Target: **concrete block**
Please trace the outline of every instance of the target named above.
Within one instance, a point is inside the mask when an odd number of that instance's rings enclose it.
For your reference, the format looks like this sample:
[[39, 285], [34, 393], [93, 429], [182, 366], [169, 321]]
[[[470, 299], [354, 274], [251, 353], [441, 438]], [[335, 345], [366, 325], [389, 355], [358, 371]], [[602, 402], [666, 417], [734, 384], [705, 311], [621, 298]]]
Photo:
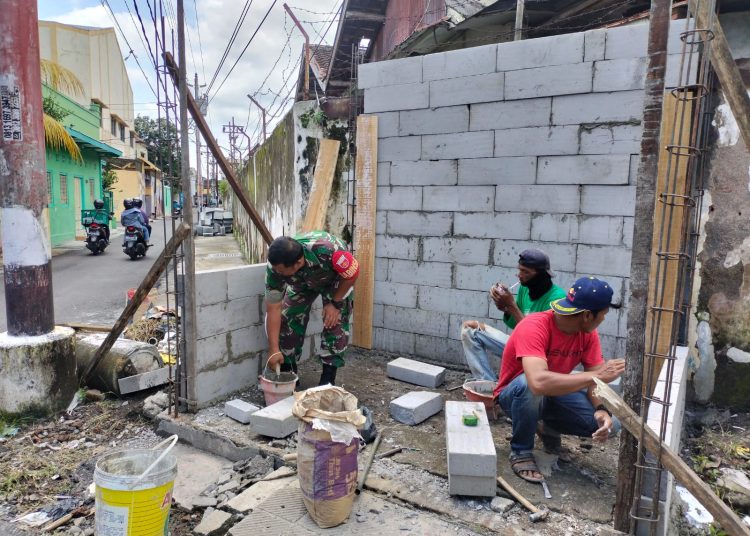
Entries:
[[378, 328], [373, 328], [373, 348], [379, 350], [396, 353], [414, 354], [415, 348], [415, 334], [400, 331]]
[[574, 64], [581, 62], [584, 55], [584, 37], [582, 33], [573, 33], [527, 40], [506, 42], [498, 45], [498, 56], [497, 71], [507, 71], [557, 65]]
[[375, 281], [384, 281], [388, 280], [389, 259], [376, 257], [375, 262]]
[[463, 349], [460, 341], [444, 337], [437, 337], [417, 334], [415, 338], [415, 354], [430, 359], [436, 360], [443, 363], [462, 366], [465, 365], [465, 361]]
[[634, 218], [630, 217], [623, 217], [623, 245], [629, 248], [632, 248], [633, 242]]
[[426, 186], [423, 190], [422, 208], [426, 211], [466, 211], [477, 212], [493, 210], [495, 192], [495, 188], [491, 186]]
[[492, 497], [496, 495], [497, 491], [497, 483], [495, 478], [479, 476], [449, 475], [449, 495], [473, 496]]
[[443, 160], [463, 158], [480, 158], [493, 156], [494, 142], [494, 131], [482, 131], [480, 132], [466, 132], [450, 134], [426, 135], [422, 137], [421, 159], [426, 160]]
[[552, 125], [567, 125], [587, 123], [628, 122], [640, 122], [642, 118], [644, 92], [639, 90], [608, 93], [599, 93], [579, 95], [566, 95], [553, 98], [552, 107]]
[[603, 356], [607, 359], [616, 358], [624, 358], [626, 355], [625, 351], [626, 343], [626, 337], [617, 337], [609, 335], [600, 335], [600, 342]]
[[552, 242], [536, 244], [523, 241], [501, 240], [496, 240], [494, 251], [494, 264], [502, 266], [513, 267], [517, 266], [519, 254], [524, 250], [530, 248], [534, 248], [542, 250], [550, 257], [551, 267], [553, 272], [563, 271], [574, 272], [576, 264], [576, 244], [556, 243]]
[[537, 184], [618, 184], [627, 185], [629, 180], [630, 155], [576, 155], [574, 156], [553, 156], [540, 158], [538, 163]]
[[420, 391], [414, 391], [401, 396], [391, 401], [389, 406], [391, 415], [396, 421], [409, 425], [416, 425], [422, 422], [441, 411], [443, 407], [443, 398], [439, 393]]
[[580, 195], [578, 186], [523, 185], [508, 185], [497, 188], [495, 204], [495, 210], [502, 212], [506, 211], [552, 213], [578, 213], [580, 206]]
[[382, 138], [378, 140], [378, 162], [406, 160], [420, 160], [422, 141], [420, 137], [416, 136], [404, 137]]
[[605, 246], [596, 246], [580, 245], [578, 248], [578, 256], [576, 264], [576, 271], [581, 274], [587, 274], [592, 275], [606, 279], [606, 276], [611, 275], [627, 277], [630, 273], [630, 261], [631, 253], [629, 249], [623, 247]]
[[194, 529], [195, 534], [207, 536], [213, 535], [217, 535], [224, 532], [231, 521], [232, 515], [221, 510], [211, 509], [210, 511], [206, 511], [200, 523]]
[[210, 403], [231, 393], [245, 389], [257, 384], [259, 360], [256, 356], [243, 360], [230, 362], [225, 365], [203, 371], [195, 377], [196, 392], [196, 402], [199, 407], [203, 407]]
[[581, 218], [579, 234], [579, 242], [583, 244], [600, 245], [621, 245], [623, 233], [623, 217], [617, 217], [602, 216], [590, 217], [585, 216]]
[[495, 156], [527, 156], [576, 154], [578, 149], [578, 127], [568, 126], [560, 127], [534, 127], [495, 131]]
[[450, 313], [458, 313], [467, 315], [484, 317], [488, 315], [489, 298], [487, 292], [467, 290], [449, 289], [437, 287], [421, 286], [419, 289], [419, 305], [421, 310], [436, 311]]
[[265, 288], [266, 263], [247, 266], [235, 267], [226, 269], [228, 298], [229, 301], [244, 297], [264, 295]]
[[360, 89], [368, 89], [376, 87], [418, 83], [422, 81], [422, 56], [405, 58], [372, 63], [366, 63], [359, 66], [357, 74], [358, 78], [357, 82]]
[[579, 216], [571, 214], [539, 214], [533, 216], [531, 220], [531, 229], [530, 238], [535, 241], [552, 242], [578, 242], [579, 236]]
[[436, 388], [444, 383], [446, 372], [445, 368], [401, 357], [391, 361], [387, 365], [387, 373], [388, 377], [429, 388]]
[[[497, 464], [497, 457], [494, 443], [484, 404], [477, 402], [465, 402], [447, 401], [445, 407], [445, 414], [446, 442], [448, 462], [448, 471], [450, 476], [454, 475], [496, 478]], [[479, 420], [477, 427], [464, 425], [462, 419], [464, 414], [474, 414], [478, 416]]]
[[388, 274], [388, 281], [399, 283], [406, 283], [422, 285], [428, 282], [433, 285], [450, 289], [452, 276], [451, 273], [451, 265], [447, 263], [437, 262], [416, 262], [393, 259], [389, 261]]
[[391, 165], [390, 180], [391, 185], [457, 185], [458, 163], [454, 160], [440, 160], [436, 161], [393, 162]]
[[588, 215], [633, 216], [634, 212], [635, 198], [635, 185], [631, 186], [583, 186], [581, 196], [581, 212]]
[[381, 282], [375, 285], [374, 294], [374, 303], [410, 308], [415, 308], [417, 301], [417, 286], [408, 284]]
[[474, 159], [463, 159], [458, 161], [458, 185], [492, 185], [519, 184], [534, 184], [536, 176], [537, 156], [524, 156], [522, 157], [482, 158]]
[[450, 234], [453, 223], [453, 214], [446, 212], [427, 213], [423, 212], [400, 212], [392, 211], [388, 213], [387, 230], [388, 234], [395, 235], [443, 236]]
[[469, 120], [469, 113], [468, 106], [465, 105], [461, 106], [453, 106], [420, 110], [405, 111], [400, 113], [399, 135], [404, 136], [413, 135], [450, 133], [463, 132], [468, 130]]
[[425, 108], [429, 107], [430, 91], [430, 84], [426, 83], [400, 84], [399, 85], [370, 88], [365, 91], [364, 108], [364, 113], [373, 113]]
[[293, 395], [251, 414], [250, 419], [250, 424], [253, 431], [261, 435], [277, 438], [284, 438], [296, 431], [298, 427], [299, 421], [292, 413], [292, 408], [295, 401]]
[[458, 236], [462, 235], [473, 238], [496, 238], [525, 240], [530, 238], [530, 231], [531, 215], [527, 213], [511, 213], [484, 212], [480, 213], [455, 213], [454, 235]]
[[594, 73], [593, 92], [599, 92], [633, 90], [643, 90], [645, 82], [646, 70], [648, 59], [644, 57], [637, 58], [625, 58], [613, 60], [599, 61], [595, 62], [594, 67]]
[[395, 137], [399, 136], [399, 122], [400, 112], [393, 111], [395, 112], [386, 112], [377, 114], [378, 120], [377, 132], [379, 138]]
[[605, 56], [606, 34], [606, 29], [596, 29], [584, 32], [584, 61], [592, 61], [603, 60]]
[[401, 259], [408, 260], [417, 260], [419, 243], [417, 237], [399, 237], [384, 235], [379, 235], [376, 240], [376, 256], [380, 257]]
[[377, 187], [376, 207], [378, 211], [389, 210], [410, 210], [419, 209], [422, 204], [422, 187], [386, 187]]
[[457, 78], [496, 72], [497, 45], [486, 45], [445, 52], [429, 54], [424, 56], [423, 71], [423, 81]]
[[456, 266], [456, 288], [488, 292], [491, 286], [498, 282], [504, 282], [509, 286], [517, 281], [515, 274], [517, 265], [517, 256], [512, 265], [506, 267], [482, 265], [460, 265]]
[[667, 56], [667, 62], [665, 74], [665, 89], [673, 88], [679, 85], [692, 84], [697, 83], [700, 60], [697, 53], [693, 53], [690, 60], [690, 55], [686, 55], [682, 69], [680, 63], [682, 58], [680, 54], [671, 54]]
[[213, 369], [220, 365], [227, 363], [229, 359], [229, 344], [227, 338], [229, 333], [221, 333], [209, 337], [197, 339], [197, 347], [196, 351], [197, 355], [197, 370]]
[[630, 159], [630, 164], [629, 185], [636, 185], [638, 178], [638, 169], [640, 162], [640, 154], [631, 154]]
[[474, 131], [489, 130], [511, 129], [540, 126], [546, 126], [550, 125], [551, 98], [531, 98], [520, 102], [497, 102], [473, 105], [471, 109], [470, 122], [470, 130]]
[[465, 264], [479, 264], [485, 262], [489, 259], [489, 253], [491, 244], [491, 240], [485, 239], [451, 238], [423, 238], [423, 259], [426, 261], [449, 262], [457, 262]]
[[238, 329], [228, 333], [229, 348], [231, 359], [236, 359], [257, 352], [267, 349], [268, 345], [264, 324], [259, 324]]
[[606, 38], [605, 59], [630, 58], [638, 58], [647, 56], [648, 22], [639, 22], [632, 24], [608, 29]]
[[525, 99], [558, 95], [588, 93], [592, 88], [593, 62], [552, 66], [506, 72], [505, 81], [505, 100]]
[[384, 308], [383, 304], [374, 303], [373, 308], [373, 313], [372, 318], [373, 326], [382, 328], [384, 324]]
[[376, 213], [376, 234], [383, 235], [381, 234], [386, 234], [387, 230], [387, 211], [380, 211]]
[[195, 276], [196, 290], [196, 302], [198, 306], [209, 305], [226, 302], [227, 300], [227, 278], [225, 270], [212, 270], [206, 271], [196, 272]]
[[[390, 172], [391, 162], [379, 162], [377, 165], [377, 186], [385, 186], [390, 185]], [[354, 191], [353, 189], [349, 191], [348, 200], [349, 203], [353, 203]]]
[[230, 401], [225, 402], [224, 411], [227, 417], [229, 417], [243, 424], [248, 424], [250, 421], [250, 415], [260, 410], [260, 408], [254, 405], [239, 399], [235, 399]]
[[260, 323], [260, 314], [257, 296], [236, 299], [228, 302], [198, 307], [197, 338], [204, 338], [234, 330], [253, 324]]
[[427, 311], [419, 309], [390, 306], [384, 306], [384, 328], [393, 330], [409, 332], [417, 334], [429, 335], [441, 337], [446, 337], [448, 332], [448, 324], [449, 314], [435, 311]]
[[119, 394], [123, 395], [145, 390], [166, 384], [170, 381], [170, 371], [168, 367], [163, 367], [154, 370], [118, 379]]
[[[445, 106], [501, 101], [504, 97], [504, 73], [490, 73], [482, 75], [433, 81], [429, 83], [429, 106], [433, 108]], [[411, 108], [418, 108], [426, 106], [414, 106]]]
[[581, 129], [580, 138], [580, 146], [579, 153], [584, 154], [631, 154], [639, 153], [642, 134], [642, 127], [640, 123], [637, 124], [627, 124], [611, 125], [605, 124], [588, 126]]

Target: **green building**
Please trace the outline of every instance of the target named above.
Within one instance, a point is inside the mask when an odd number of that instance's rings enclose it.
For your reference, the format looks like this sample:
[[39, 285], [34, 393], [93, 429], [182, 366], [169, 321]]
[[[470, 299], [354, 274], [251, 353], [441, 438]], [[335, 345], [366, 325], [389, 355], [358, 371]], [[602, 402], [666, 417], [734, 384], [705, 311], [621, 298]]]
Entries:
[[76, 161], [65, 150], [46, 149], [46, 161], [49, 202], [48, 213], [52, 247], [77, 238], [85, 237], [85, 231], [81, 224], [81, 209], [92, 209], [94, 199], [104, 198], [102, 183], [103, 159], [121, 156], [121, 151], [99, 141], [101, 110], [98, 104], [92, 103], [88, 109], [61, 93], [43, 84], [43, 97], [52, 97], [57, 105], [69, 114], [61, 121], [80, 149], [83, 161]]

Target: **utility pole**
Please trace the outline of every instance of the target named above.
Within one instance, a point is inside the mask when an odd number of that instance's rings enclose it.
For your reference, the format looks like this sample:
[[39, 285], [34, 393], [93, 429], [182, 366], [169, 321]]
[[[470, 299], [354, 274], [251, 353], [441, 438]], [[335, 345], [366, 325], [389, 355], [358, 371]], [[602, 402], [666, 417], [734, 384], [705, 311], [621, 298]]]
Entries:
[[239, 134], [242, 134], [246, 136], [244, 127], [235, 124], [234, 116], [228, 125], [223, 125], [223, 133], [229, 134], [230, 154], [230, 160], [237, 171], [241, 164], [241, 154], [239, 154], [239, 149], [237, 145], [237, 139]]
[[[199, 214], [201, 211], [201, 204], [198, 200], [200, 195], [200, 191], [202, 187], [201, 172], [201, 142], [199, 129], [196, 126], [195, 131], [196, 159], [196, 186], [195, 195]], [[196, 101], [201, 104], [201, 111], [203, 115], [205, 115], [204, 102], [206, 107], [208, 103], [199, 96], [200, 87], [205, 87], [207, 84], [199, 85], [198, 74], [197, 71], [194, 75], [194, 97]]]
[[308, 100], [309, 96], [309, 81], [310, 59], [310, 43], [309, 36], [300, 22], [286, 3], [282, 5], [302, 34], [305, 40], [304, 59], [304, 77], [303, 100]]
[[22, 413], [33, 409], [51, 411], [63, 408], [70, 402], [77, 388], [75, 372], [74, 333], [66, 328], [55, 328], [49, 231], [43, 212], [49, 203], [43, 126], [37, 2], [22, 0], [5, 0], [0, 21], [0, 133], [0, 197], [2, 205], [2, 242], [7, 331], [0, 336], [0, 412]]
[[[195, 295], [195, 254], [193, 232], [183, 242], [184, 264], [184, 297], [182, 315], [183, 324], [184, 350], [183, 356], [187, 378], [195, 377], [197, 361], [197, 334], [196, 317], [197, 313]], [[177, 0], [177, 24], [179, 65], [178, 71], [179, 106], [181, 153], [181, 180], [182, 190], [190, 196], [191, 185], [190, 174], [187, 101], [188, 93], [186, 74], [186, 54], [184, 0]], [[192, 229], [194, 225], [192, 200], [183, 203], [183, 219]], [[189, 391], [185, 393], [189, 410], [195, 409], [191, 406], [191, 401], [196, 399], [195, 394]], [[194, 382], [188, 381], [187, 385], [194, 388]]]
[[525, 0], [517, 0], [514, 40], [523, 40], [523, 24], [525, 5]]
[[[263, 142], [265, 143], [267, 139], [267, 130], [266, 113], [266, 109], [260, 105], [256, 99], [248, 93], [247, 97], [261, 110], [262, 116], [262, 122]], [[249, 148], [252, 149], [252, 147]]]
[[[648, 282], [651, 264], [654, 223], [654, 210], [660, 148], [660, 138], [664, 92], [668, 34], [671, 15], [671, 0], [651, 0], [648, 41], [648, 58], [643, 117], [643, 129], [637, 178], [635, 208], [635, 222], [630, 272], [631, 281]], [[624, 401], [637, 413], [641, 413], [646, 329], [648, 290], [648, 284], [632, 285], [627, 320], [626, 367], [622, 382]], [[641, 449], [636, 446], [637, 438], [624, 431], [620, 442], [614, 523], [615, 529], [629, 533], [632, 521], [631, 514], [639, 507], [641, 490], [636, 478]]]

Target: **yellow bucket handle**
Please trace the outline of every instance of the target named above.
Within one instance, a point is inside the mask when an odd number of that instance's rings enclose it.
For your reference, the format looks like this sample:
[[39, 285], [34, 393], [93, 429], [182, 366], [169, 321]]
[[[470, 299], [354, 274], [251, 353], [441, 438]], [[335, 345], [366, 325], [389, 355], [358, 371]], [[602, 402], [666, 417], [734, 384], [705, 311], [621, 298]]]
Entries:
[[156, 450], [166, 444], [172, 442], [147, 469], [131, 484], [131, 487], [134, 487], [139, 484], [152, 469], [157, 466], [160, 461], [169, 453], [176, 444], [178, 440], [178, 435], [175, 434], [154, 446], [151, 450]]

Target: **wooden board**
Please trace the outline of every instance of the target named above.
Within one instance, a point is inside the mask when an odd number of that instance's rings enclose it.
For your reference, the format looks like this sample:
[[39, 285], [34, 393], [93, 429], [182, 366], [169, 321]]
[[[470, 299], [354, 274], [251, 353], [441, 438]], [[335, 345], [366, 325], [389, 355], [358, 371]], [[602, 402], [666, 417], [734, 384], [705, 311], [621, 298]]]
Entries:
[[338, 140], [322, 139], [320, 143], [311, 192], [301, 232], [306, 232], [324, 229], [333, 181], [337, 163], [340, 143]]
[[[686, 246], [683, 242], [683, 226], [690, 224], [686, 220], [692, 213], [683, 206], [667, 206], [656, 198], [654, 209], [654, 233], [652, 243], [652, 255], [649, 279], [649, 311], [646, 323], [646, 352], [653, 348], [658, 354], [667, 355], [676, 342], [670, 339], [675, 322], [679, 322], [680, 317], [668, 311], [653, 311], [651, 307], [672, 309], [682, 301], [682, 297], [676, 297], [679, 274], [680, 262], [677, 258], [661, 259], [656, 255], [658, 251], [678, 252]], [[671, 144], [686, 146], [690, 144], [690, 133], [693, 120], [693, 101], [680, 101], [673, 95], [667, 92], [664, 98], [662, 127], [660, 139], [662, 147], [659, 158], [656, 191], [657, 196], [666, 191], [677, 192], [683, 195], [690, 195], [687, 177], [689, 157], [683, 155], [678, 157], [673, 156], [670, 164], [669, 153], [664, 147]], [[656, 385], [664, 359], [657, 359], [650, 382], [644, 381], [644, 387], [650, 394]], [[679, 131], [682, 122], [682, 136], [673, 139], [675, 130]], [[659, 322], [658, 333], [654, 331], [657, 319]], [[648, 369], [644, 369], [644, 377], [648, 373]]]
[[357, 281], [354, 294], [354, 323], [351, 344], [371, 350], [373, 330], [372, 326], [374, 286], [377, 173], [377, 146], [378, 142], [377, 127], [377, 116], [361, 115], [357, 117], [357, 131], [356, 140], [357, 154], [355, 170], [356, 184], [356, 206], [354, 218], [354, 254], [360, 264], [360, 274]]

